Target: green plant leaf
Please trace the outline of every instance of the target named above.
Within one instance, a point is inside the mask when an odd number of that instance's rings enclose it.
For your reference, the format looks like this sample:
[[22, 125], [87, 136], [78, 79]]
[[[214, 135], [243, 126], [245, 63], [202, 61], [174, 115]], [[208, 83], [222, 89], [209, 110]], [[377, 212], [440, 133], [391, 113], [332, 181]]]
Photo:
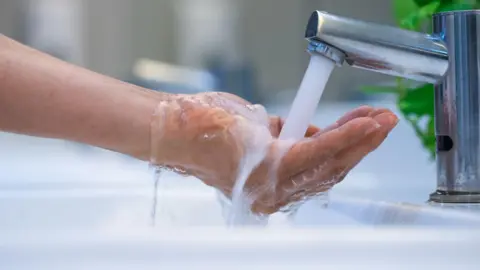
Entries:
[[399, 96], [398, 105], [400, 110], [406, 115], [414, 114], [418, 116], [429, 115], [433, 113], [434, 107], [434, 88], [432, 84], [427, 84], [420, 87], [406, 91], [405, 91], [403, 96]]
[[436, 154], [436, 137], [434, 136], [429, 136], [427, 140], [423, 142], [425, 148], [429, 151], [430, 155], [430, 159], [433, 161], [435, 160]]
[[414, 31], [421, 27], [419, 25], [419, 18], [417, 13], [411, 13], [411, 14], [403, 19], [400, 23], [400, 25], [402, 28]]
[[420, 8], [416, 11], [412, 13], [407, 16], [402, 20], [400, 22], [401, 27], [411, 30], [420, 31], [422, 27], [427, 22], [430, 20], [432, 15], [437, 12], [438, 8], [440, 7], [441, 3], [439, 0], [436, 0]]
[[467, 10], [476, 9], [474, 8], [478, 5], [475, 3], [449, 3], [451, 4], [443, 5], [439, 8], [439, 12], [451, 11], [460, 10]]
[[[398, 107], [403, 115], [411, 125], [417, 136], [421, 141], [423, 146], [430, 154], [431, 159], [435, 158], [436, 150], [436, 140], [434, 126], [434, 87], [430, 83], [416, 88], [407, 90], [404, 94], [398, 96]], [[418, 120], [428, 116], [428, 121], [426, 127], [421, 127]]]
[[432, 114], [432, 116], [429, 119], [429, 121], [427, 125], [427, 130], [428, 134], [433, 134], [434, 136], [435, 132], [435, 121], [434, 121], [435, 119]]
[[443, 0], [442, 2], [441, 0], [441, 5], [438, 11], [441, 12], [449, 11], [462, 10], [466, 10], [475, 9], [477, 5], [480, 1], [470, 0]]
[[418, 11], [419, 10], [419, 6], [415, 3], [415, 0], [393, 0], [393, 6], [394, 14], [397, 25], [401, 25], [401, 23], [405, 18]]
[[[432, 2], [438, 1], [436, 0], [414, 0], [415, 3], [420, 7], [426, 6], [427, 5], [431, 3]], [[453, 2], [453, 0], [442, 0], [442, 5], [445, 4], [449, 4]]]
[[441, 1], [437, 1], [439, 0], [432, 2], [427, 5], [423, 6], [419, 11], [419, 17], [423, 19], [431, 19], [431, 16], [435, 13], [436, 13], [438, 9], [441, 5]]

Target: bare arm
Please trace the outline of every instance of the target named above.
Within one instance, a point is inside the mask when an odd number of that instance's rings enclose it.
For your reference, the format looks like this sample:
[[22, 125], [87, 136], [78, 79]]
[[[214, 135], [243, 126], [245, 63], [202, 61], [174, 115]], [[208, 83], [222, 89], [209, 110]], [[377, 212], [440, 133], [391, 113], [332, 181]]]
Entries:
[[150, 121], [156, 105], [167, 95], [137, 87], [84, 69], [59, 60], [14, 41], [0, 34], [0, 130], [10, 132], [42, 137], [58, 138], [80, 142], [108, 149], [133, 156], [147, 161], [150, 157]]

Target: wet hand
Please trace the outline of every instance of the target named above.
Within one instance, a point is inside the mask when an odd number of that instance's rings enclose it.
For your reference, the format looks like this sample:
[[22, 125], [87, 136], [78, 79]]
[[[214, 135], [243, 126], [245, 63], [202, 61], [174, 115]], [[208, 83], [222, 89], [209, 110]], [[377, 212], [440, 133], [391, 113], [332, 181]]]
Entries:
[[152, 124], [152, 163], [158, 165], [174, 169], [178, 172], [197, 177], [205, 183], [222, 191], [227, 197], [231, 197], [234, 185], [243, 168], [253, 165], [243, 190], [252, 201], [252, 211], [259, 213], [273, 213], [288, 204], [329, 189], [344, 178], [346, 174], [368, 154], [379, 146], [396, 124], [398, 118], [391, 112], [384, 109], [375, 110], [369, 107], [362, 107], [347, 114], [331, 126], [323, 130], [313, 126], [307, 130], [305, 138], [297, 142], [282, 141], [277, 139], [283, 123], [279, 117], [269, 117], [264, 108], [258, 105], [253, 105], [238, 97], [227, 93], [203, 93], [195, 95], [173, 95], [170, 99], [160, 103]]
[[[367, 155], [378, 147], [385, 139], [391, 130], [396, 126], [398, 119], [389, 109], [377, 109], [367, 106], [362, 106], [346, 114], [333, 124], [322, 130], [314, 126], [309, 127], [304, 139], [294, 144], [280, 159], [279, 165], [275, 166], [276, 174], [276, 184], [275, 189], [266, 190], [261, 188], [255, 188], [258, 190], [257, 199], [251, 207], [255, 212], [266, 213], [273, 213], [285, 206], [329, 190], [336, 184], [342, 181], [348, 173], [352, 169]], [[273, 154], [252, 174], [249, 186], [258, 186], [266, 174], [265, 169], [277, 162], [279, 157]], [[278, 137], [284, 121], [277, 117], [272, 117], [270, 127], [272, 135]]]

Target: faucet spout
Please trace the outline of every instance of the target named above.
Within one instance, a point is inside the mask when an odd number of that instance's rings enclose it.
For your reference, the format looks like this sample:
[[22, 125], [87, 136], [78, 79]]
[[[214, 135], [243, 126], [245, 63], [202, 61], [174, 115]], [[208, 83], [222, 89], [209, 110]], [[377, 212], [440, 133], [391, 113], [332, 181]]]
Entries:
[[[309, 42], [308, 52], [322, 54], [340, 64], [344, 62], [351, 66], [364, 69], [423, 82], [437, 84], [442, 80], [448, 69], [448, 52], [445, 44], [441, 37], [410, 31], [388, 26], [341, 17], [315, 10], [308, 21], [305, 37]], [[344, 54], [333, 53], [336, 49]]]

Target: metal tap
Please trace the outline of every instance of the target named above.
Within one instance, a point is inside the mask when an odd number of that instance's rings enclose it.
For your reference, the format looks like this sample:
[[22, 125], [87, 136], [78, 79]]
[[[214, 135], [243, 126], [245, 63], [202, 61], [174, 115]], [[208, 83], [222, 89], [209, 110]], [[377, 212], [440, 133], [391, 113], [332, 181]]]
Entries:
[[383, 25], [332, 15], [316, 10], [310, 17], [305, 34], [306, 38], [309, 42], [308, 51], [313, 54], [320, 54], [330, 59], [340, 66], [346, 63], [350, 66], [427, 83], [435, 84], [435, 130], [437, 141], [437, 187], [435, 192], [430, 195], [430, 201], [440, 203], [480, 203], [480, 87], [479, 83], [480, 69], [480, 39], [478, 33], [480, 29], [480, 10], [436, 13], [433, 17], [433, 34], [420, 33]]

